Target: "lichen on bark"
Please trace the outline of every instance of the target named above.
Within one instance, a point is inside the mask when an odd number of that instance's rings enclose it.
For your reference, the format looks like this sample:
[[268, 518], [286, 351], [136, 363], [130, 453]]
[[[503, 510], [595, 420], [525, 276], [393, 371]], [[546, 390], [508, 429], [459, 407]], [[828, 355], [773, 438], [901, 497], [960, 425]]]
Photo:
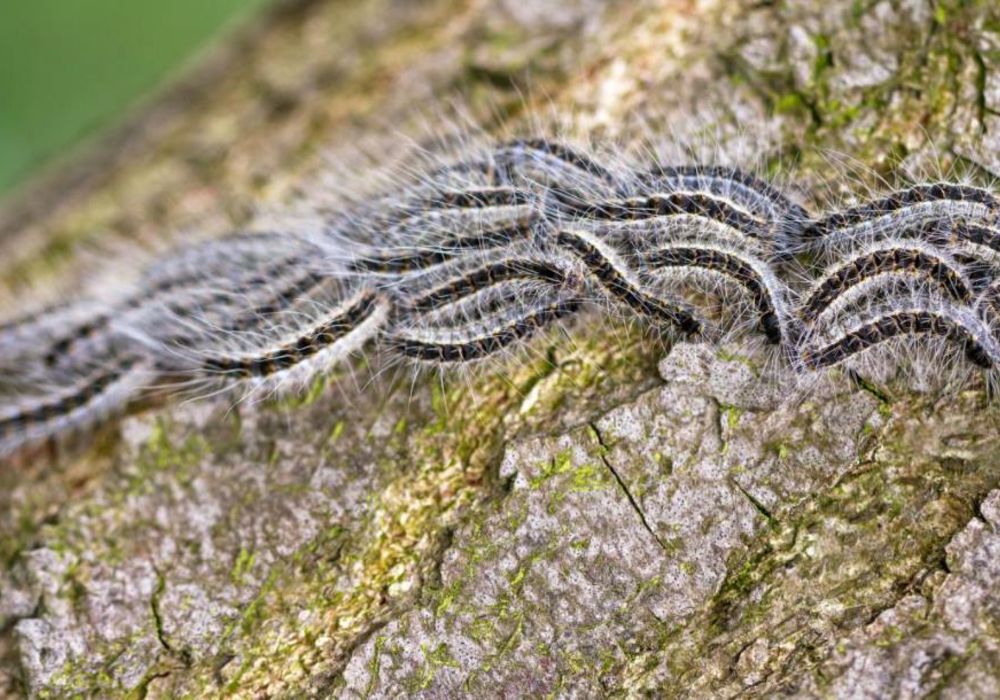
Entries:
[[[647, 328], [588, 323], [541, 339], [522, 357], [469, 375], [357, 388], [366, 366], [339, 371], [299, 399], [237, 407], [214, 402], [151, 408], [106, 431], [87, 454], [1, 473], [0, 686], [10, 694], [169, 697], [385, 696], [662, 694], [699, 697], [737, 694], [961, 696], [996, 691], [999, 459], [995, 411], [977, 388], [942, 398], [857, 388], [836, 374], [802, 401], [759, 379], [761, 359], [752, 345], [671, 347]], [[682, 156], [749, 161], [815, 206], [875, 187], [880, 180], [946, 173], [988, 184], [998, 167], [1000, 13], [988, 2], [665, 3], [367, 2], [317, 2], [292, 2], [133, 123], [134, 128], [82, 162], [72, 186], [40, 187], [7, 204], [0, 221], [0, 272], [13, 295], [58, 276], [70, 284], [93, 268], [77, 251], [102, 235], [145, 241], [188, 229], [206, 233], [252, 224], [254, 211], [298, 207], [326, 161], [375, 123], [408, 123], [417, 100], [460, 99], [487, 130], [550, 110], [575, 135], [623, 138], [650, 132]]]

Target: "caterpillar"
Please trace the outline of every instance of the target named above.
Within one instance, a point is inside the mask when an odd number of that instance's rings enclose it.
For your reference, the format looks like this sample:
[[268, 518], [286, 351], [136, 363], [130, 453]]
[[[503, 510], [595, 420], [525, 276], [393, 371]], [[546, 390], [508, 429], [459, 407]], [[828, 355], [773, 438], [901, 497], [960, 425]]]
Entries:
[[[43, 381], [47, 375], [54, 372], [71, 375], [92, 363], [95, 348], [108, 344], [114, 324], [165, 299], [202, 296], [204, 303], [223, 308], [231, 298], [244, 298], [252, 292], [290, 274], [297, 274], [309, 257], [318, 253], [318, 249], [307, 244], [272, 232], [237, 233], [196, 246], [171, 259], [152, 265], [142, 286], [126, 286], [119, 301], [104, 304], [88, 303], [58, 307], [45, 314], [30, 314], [14, 321], [0, 336], [0, 348], [7, 362], [15, 360], [18, 371]], [[30, 367], [40, 361], [43, 368]]]
[[715, 343], [721, 318], [729, 314], [777, 348], [790, 373], [807, 376], [896, 348], [888, 363], [902, 367], [921, 348], [939, 342], [961, 348], [970, 369], [1000, 370], [1000, 200], [988, 189], [952, 183], [916, 184], [846, 208], [814, 213], [771, 183], [735, 167], [637, 162], [600, 155], [543, 136], [459, 149], [449, 161], [438, 160], [319, 220], [308, 231], [240, 232], [165, 255], [117, 294], [60, 302], [0, 325], [0, 456], [108, 419], [160, 387], [167, 395], [206, 386], [257, 391], [297, 385], [337, 366], [355, 351], [383, 353], [399, 362], [450, 367], [483, 361], [531, 341], [540, 331], [594, 309], [641, 318], [681, 336]]
[[903, 189], [880, 198], [815, 219], [803, 228], [800, 238], [800, 251], [810, 251], [826, 257], [836, 256], [843, 248], [861, 240], [891, 236], [900, 229], [927, 229], [973, 224], [982, 226], [994, 224], [1000, 211], [1000, 201], [990, 192], [981, 188], [949, 183], [932, 183]]
[[405, 302], [406, 309], [413, 313], [428, 312], [457, 302], [479, 291], [513, 280], [538, 280], [555, 285], [561, 285], [567, 282], [567, 272], [559, 266], [543, 260], [527, 258], [511, 258], [481, 265], [465, 273], [454, 276]]
[[967, 304], [972, 302], [972, 284], [950, 256], [931, 247], [913, 242], [906, 242], [898, 244], [879, 244], [865, 248], [858, 254], [844, 261], [825, 273], [800, 303], [800, 317], [807, 322], [813, 321], [841, 296], [854, 286], [878, 276], [905, 274], [922, 276], [957, 302]]
[[555, 188], [552, 193], [555, 200], [573, 216], [585, 219], [609, 221], [629, 221], [683, 215], [689, 215], [720, 223], [749, 237], [759, 237], [766, 226], [765, 221], [752, 215], [727, 201], [703, 193], [673, 192], [599, 201], [580, 201], [561, 190]]
[[360, 256], [349, 265], [351, 271], [361, 273], [378, 273], [388, 275], [397, 275], [438, 265], [457, 258], [464, 252], [480, 250], [487, 248], [499, 248], [530, 235], [533, 223], [530, 218], [510, 225], [503, 224], [499, 226], [453, 236], [418, 248], [412, 247]]
[[765, 263], [739, 251], [712, 244], [695, 245], [680, 243], [665, 246], [640, 257], [640, 264], [655, 271], [678, 267], [699, 269], [731, 280], [748, 291], [759, 314], [761, 329], [771, 344], [794, 343], [798, 333], [791, 328], [793, 322], [787, 307], [788, 291]]
[[122, 411], [141, 394], [151, 375], [147, 360], [138, 356], [117, 357], [110, 363], [68, 385], [38, 396], [21, 396], [5, 403], [0, 412], [0, 457], [8, 456], [26, 445], [54, 438], [69, 437], [78, 432], [90, 428]]
[[585, 154], [565, 144], [542, 138], [531, 138], [511, 141], [498, 146], [492, 156], [501, 180], [517, 183], [524, 182], [545, 187], [559, 186], [569, 190], [592, 194], [603, 191], [615, 192], [620, 186], [620, 181], [610, 170]]
[[764, 219], [787, 227], [785, 235], [793, 235], [811, 219], [805, 209], [792, 201], [769, 184], [751, 174], [736, 168], [696, 165], [681, 166], [671, 165], [659, 165], [640, 174], [638, 180], [646, 188], [652, 188], [663, 191], [679, 191], [702, 192], [730, 200], [738, 206]]
[[511, 313], [509, 318], [501, 317], [493, 323], [487, 323], [478, 328], [458, 329], [449, 329], [442, 333], [419, 336], [399, 331], [392, 332], [387, 335], [386, 344], [389, 350], [408, 358], [424, 361], [447, 363], [469, 362], [483, 359], [509, 347], [517, 341], [529, 338], [542, 328], [557, 320], [575, 313], [582, 306], [582, 299], [569, 297], [527, 305]]
[[967, 309], [953, 308], [931, 308], [915, 307], [887, 311], [873, 316], [844, 331], [825, 344], [806, 346], [802, 352], [803, 364], [811, 369], [819, 369], [839, 364], [874, 347], [899, 337], [925, 334], [938, 336], [958, 343], [962, 346], [969, 361], [984, 369], [995, 369], [1000, 361], [1000, 351], [985, 325]]
[[643, 287], [618, 254], [586, 231], [562, 230], [557, 233], [557, 241], [577, 256], [610, 297], [621, 302], [628, 307], [642, 314], [669, 322], [688, 334], [699, 334], [705, 330], [705, 324], [688, 308], [680, 301], [658, 297]]
[[384, 322], [388, 311], [385, 300], [371, 289], [361, 289], [345, 298], [340, 304], [293, 331], [264, 344], [243, 344], [234, 348], [214, 348], [195, 353], [187, 352], [184, 342], [175, 345], [170, 353], [160, 358], [158, 367], [171, 369], [182, 378], [199, 377], [206, 379], [267, 382], [271, 388], [292, 379], [307, 379], [313, 366], [329, 366], [369, 340]]

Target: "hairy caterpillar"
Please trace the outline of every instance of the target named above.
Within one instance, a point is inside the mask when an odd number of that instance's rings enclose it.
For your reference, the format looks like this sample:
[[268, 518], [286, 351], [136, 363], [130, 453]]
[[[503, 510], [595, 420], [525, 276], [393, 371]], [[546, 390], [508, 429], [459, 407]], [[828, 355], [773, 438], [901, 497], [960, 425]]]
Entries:
[[358, 258], [351, 263], [350, 270], [361, 273], [401, 274], [427, 268], [455, 259], [466, 251], [473, 251], [489, 248], [500, 248], [530, 234], [532, 223], [530, 219], [512, 224], [485, 228], [470, 234], [453, 236], [419, 249], [405, 248]]
[[[422, 365], [453, 366], [476, 362], [526, 342], [539, 331], [594, 306], [640, 317], [683, 334], [714, 342], [718, 309], [701, 303], [706, 294], [765, 336], [794, 374], [861, 362], [886, 348], [897, 347], [889, 362], [903, 366], [921, 348], [940, 341], [961, 349], [971, 366], [995, 372], [1000, 362], [999, 201], [987, 189], [948, 183], [915, 185], [846, 209], [814, 215], [772, 184], [746, 172], [725, 166], [652, 164], [603, 158], [547, 138], [529, 138], [462, 152], [452, 162], [435, 162], [379, 195], [347, 205], [306, 233], [241, 233], [179, 251], [153, 264], [114, 298], [58, 304], [0, 326], [0, 456], [107, 419], [156, 386], [178, 392], [206, 386], [252, 391], [299, 385], [363, 348]], [[740, 292], [742, 303], [727, 295], [729, 287]]]
[[800, 303], [800, 316], [807, 322], [812, 322], [850, 289], [856, 285], [880, 276], [907, 274], [921, 276], [944, 292], [956, 302], [968, 304], [972, 302], [972, 284], [950, 256], [932, 247], [913, 242], [902, 242], [894, 244], [878, 244], [864, 248], [860, 253], [836, 265], [819, 280]]
[[724, 200], [700, 193], [676, 192], [598, 201], [579, 201], [556, 188], [553, 193], [556, 200], [574, 217], [610, 221], [632, 221], [668, 216], [689, 215], [717, 222], [751, 237], [759, 237], [767, 222], [757, 218]]
[[557, 235], [557, 241], [578, 256], [586, 268], [598, 281], [610, 297], [621, 302], [639, 313], [671, 323], [687, 334], [697, 334], [705, 331], [705, 325], [683, 302], [658, 296], [646, 289], [619, 255], [608, 246], [587, 232], [570, 230], [560, 230]]
[[35, 396], [21, 396], [18, 400], [7, 403], [0, 410], [0, 457], [9, 454], [26, 444], [70, 435], [77, 431], [92, 427], [118, 413], [141, 393], [152, 377], [148, 361], [135, 355], [118, 358], [67, 386], [60, 386], [47, 393]]
[[287, 383], [297, 386], [306, 383], [310, 377], [341, 360], [375, 336], [386, 320], [388, 309], [385, 299], [371, 288], [367, 287], [343, 295], [340, 303], [317, 314], [297, 318], [294, 326], [276, 328], [253, 334], [241, 333], [213, 336], [214, 343], [198, 343], [201, 347], [192, 347], [195, 343], [187, 339], [163, 346], [155, 343], [152, 347], [160, 349], [156, 364], [163, 374], [174, 380], [228, 381], [234, 383], [250, 382], [257, 388], [275, 389]]
[[592, 195], [602, 192], [615, 192], [620, 186], [620, 180], [607, 168], [588, 156], [564, 144], [541, 138], [532, 138], [513, 141], [499, 146], [493, 154], [500, 179], [511, 182], [525, 182], [545, 187], [560, 187], [567, 191], [575, 191]]
[[739, 169], [716, 166], [665, 166], [661, 165], [641, 174], [638, 179], [644, 187], [667, 192], [702, 192], [728, 200], [756, 216], [780, 227], [782, 236], [795, 236], [810, 219], [805, 209], [793, 202], [770, 185], [756, 177]]
[[767, 264], [749, 255], [714, 244], [693, 245], [689, 243], [667, 244], [639, 258], [641, 264], [657, 272], [669, 268], [685, 268], [702, 270], [732, 280], [747, 291], [760, 315], [760, 327], [769, 341], [774, 344], [785, 342], [793, 346], [799, 333], [791, 328], [793, 321], [787, 306], [789, 293]]
[[505, 281], [524, 278], [545, 280], [557, 284], [565, 282], [565, 273], [556, 267], [541, 261], [526, 259], [512, 259], [482, 266], [463, 276], [456, 277], [432, 289], [409, 302], [407, 306], [415, 312], [428, 311], [452, 302], [487, 286], [493, 286]]
[[398, 331], [391, 332], [387, 335], [386, 344], [389, 349], [406, 357], [418, 360], [445, 363], [468, 362], [481, 359], [507, 348], [517, 341], [526, 339], [548, 324], [576, 312], [583, 302], [578, 298], [569, 297], [527, 304], [509, 314], [510, 318], [501, 317], [476, 328], [459, 329], [451, 328], [439, 333], [417, 336]]
[[805, 365], [814, 370], [838, 364], [870, 349], [897, 338], [927, 334], [934, 335], [959, 343], [972, 363], [984, 369], [995, 369], [1000, 358], [1000, 351], [985, 325], [967, 309], [941, 306], [937, 308], [917, 307], [883, 311], [836, 335], [826, 344], [808, 345], [802, 350], [802, 357]]
[[932, 183], [903, 189], [879, 199], [832, 213], [811, 222], [802, 229], [800, 250], [816, 252], [821, 255], [834, 258], [845, 248], [864, 240], [892, 237], [896, 231], [912, 229], [926, 232], [945, 227], [959, 227], [971, 223], [981, 226], [994, 224], [1000, 211], [1000, 202], [989, 192], [980, 188], [948, 183]]

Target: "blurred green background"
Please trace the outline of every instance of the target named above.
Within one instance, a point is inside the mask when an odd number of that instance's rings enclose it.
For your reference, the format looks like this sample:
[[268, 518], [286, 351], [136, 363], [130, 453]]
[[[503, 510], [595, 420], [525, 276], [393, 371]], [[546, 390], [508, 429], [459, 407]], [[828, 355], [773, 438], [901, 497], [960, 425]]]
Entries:
[[124, 114], [125, 108], [177, 69], [222, 28], [268, 1], [261, 0], [0, 0], [0, 197], [51, 158]]

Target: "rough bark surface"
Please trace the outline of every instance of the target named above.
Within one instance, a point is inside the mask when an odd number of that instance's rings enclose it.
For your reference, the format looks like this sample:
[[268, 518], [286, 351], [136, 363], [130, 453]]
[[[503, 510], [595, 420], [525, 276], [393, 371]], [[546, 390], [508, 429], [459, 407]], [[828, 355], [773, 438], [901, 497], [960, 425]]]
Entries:
[[[943, 397], [856, 387], [834, 373], [804, 398], [758, 378], [765, 358], [750, 345], [670, 347], [640, 328], [587, 322], [503, 366], [438, 381], [367, 385], [367, 368], [342, 369], [298, 399], [236, 407], [214, 402], [150, 408], [112, 427], [84, 454], [0, 469], [0, 694], [42, 697], [575, 696], [651, 694], [673, 696], [995, 697], [1000, 691], [1000, 439], [995, 408], [977, 388]], [[290, 2], [222, 49], [179, 87], [135, 116], [128, 128], [0, 209], [0, 268], [12, 311], [30, 288], [64, 290], [96, 267], [86, 247], [109, 238], [152, 243], [224, 231], [311, 200], [330, 159], [368, 130], [407, 122], [455, 95], [487, 130], [550, 110], [571, 133], [627, 138], [643, 130], [718, 160], [755, 164], [800, 195], [849, 196], [886, 179], [945, 173], [987, 184], [1000, 169], [1000, 15], [989, 2], [850, 1], [810, 2], [507, 2]]]

